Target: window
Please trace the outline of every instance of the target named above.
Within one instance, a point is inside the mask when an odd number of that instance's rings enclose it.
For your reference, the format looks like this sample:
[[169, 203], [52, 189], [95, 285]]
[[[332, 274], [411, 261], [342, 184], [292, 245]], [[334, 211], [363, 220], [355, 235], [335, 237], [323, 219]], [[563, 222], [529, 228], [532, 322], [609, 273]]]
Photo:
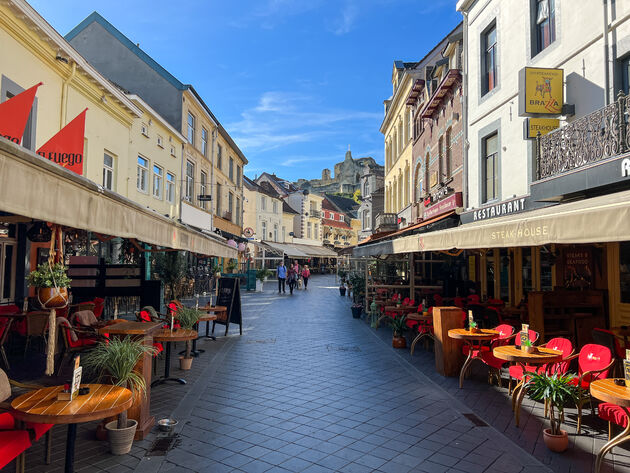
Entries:
[[175, 157], [176, 155], [176, 150], [175, 146], [171, 145], [170, 150], [170, 154]]
[[230, 216], [230, 221], [232, 221], [233, 207], [233, 194], [230, 192], [228, 195], [228, 212]]
[[483, 202], [487, 202], [498, 198], [498, 135], [495, 131], [495, 133], [483, 139], [483, 164], [482, 168], [484, 176]]
[[148, 191], [148, 160], [138, 155], [137, 162], [137, 189], [142, 192], [147, 193]]
[[223, 146], [219, 145], [217, 147], [217, 161], [216, 165], [219, 170], [223, 169], [222, 168], [222, 147]]
[[319, 239], [319, 224], [317, 223], [315, 223], [314, 228], [314, 237], [315, 239]]
[[202, 127], [201, 138], [201, 153], [205, 156], [207, 156], [208, 133], [206, 129]]
[[194, 115], [192, 115], [189, 111], [188, 115], [187, 128], [187, 136], [188, 142], [193, 145], [194, 145], [195, 130], [195, 122], [196, 120]]
[[498, 84], [497, 69], [497, 65], [496, 61], [497, 55], [497, 45], [496, 26], [494, 23], [482, 36], [483, 53], [482, 64], [482, 71], [483, 75], [482, 80], [482, 95], [484, 95], [495, 88]]
[[186, 164], [185, 199], [189, 202], [193, 202], [194, 188], [194, 180], [195, 166], [193, 162], [187, 161]]
[[236, 170], [236, 186], [239, 187], [241, 186], [241, 167], [237, 165]]
[[278, 241], [278, 225], [276, 224], [274, 224], [273, 240], [276, 242]]
[[114, 158], [105, 152], [104, 156], [103, 173], [103, 187], [109, 190], [113, 190], [114, 162]]
[[445, 148], [444, 153], [445, 161], [443, 169], [444, 175], [447, 179], [451, 178], [452, 174], [452, 159], [451, 136], [451, 128], [448, 128], [445, 135]]
[[234, 161], [232, 157], [230, 157], [229, 160], [229, 164], [228, 175], [230, 180], [233, 181], [234, 181]]
[[620, 303], [630, 303], [630, 242], [619, 242], [619, 264], [620, 286]]
[[286, 227], [284, 226], [282, 226], [282, 242], [285, 242], [286, 240]]
[[159, 135], [157, 135], [157, 145], [162, 148], [164, 148], [163, 143], [163, 137]]
[[278, 205], [277, 201], [274, 200], [273, 203], [273, 213], [276, 214], [278, 213]]
[[[200, 195], [206, 195], [207, 179], [207, 173], [202, 171], [200, 175]], [[200, 201], [200, 207], [204, 209], [206, 209], [206, 201]]]
[[369, 196], [370, 190], [369, 181], [370, 180], [366, 179], [364, 185], [364, 191], [363, 196], [365, 197]]
[[222, 188], [221, 184], [217, 183], [216, 188], [216, 214], [220, 216], [221, 214], [221, 204]]
[[438, 142], [438, 152], [439, 154], [438, 159], [438, 182], [443, 182], [444, 170], [444, 137], [440, 135]]
[[307, 238], [310, 239], [312, 238], [312, 227], [310, 222], [308, 222], [307, 225]]
[[535, 56], [555, 41], [555, 0], [534, 0], [535, 11], [532, 17], [534, 21], [533, 27], [534, 45], [533, 51]]
[[261, 198], [261, 210], [266, 210], [266, 198], [267, 197], [263, 196]]
[[343, 219], [342, 215], [340, 214], [338, 214], [338, 221], [342, 221]]
[[369, 216], [369, 211], [367, 210], [366, 209], [363, 213], [363, 229], [369, 229], [371, 228]]
[[264, 220], [262, 223], [262, 231], [261, 240], [265, 240], [267, 238], [266, 235], [267, 228], [267, 224]]
[[172, 173], [167, 173], [166, 178], [166, 201], [172, 204], [175, 200], [175, 177]]
[[141, 126], [141, 133], [146, 137], [148, 137], [148, 126], [144, 123], [142, 123]]
[[425, 158], [425, 172], [424, 181], [427, 194], [428, 193], [430, 189], [429, 178], [429, 174], [430, 156], [428, 151]]
[[155, 198], [162, 199], [163, 174], [163, 169], [156, 165], [153, 165], [153, 195]]
[[241, 202], [239, 197], [237, 197], [236, 200], [236, 210], [234, 222], [238, 225], [240, 225], [241, 211]]
[[621, 89], [627, 96], [630, 92], [630, 56], [627, 56], [620, 61], [621, 77]]

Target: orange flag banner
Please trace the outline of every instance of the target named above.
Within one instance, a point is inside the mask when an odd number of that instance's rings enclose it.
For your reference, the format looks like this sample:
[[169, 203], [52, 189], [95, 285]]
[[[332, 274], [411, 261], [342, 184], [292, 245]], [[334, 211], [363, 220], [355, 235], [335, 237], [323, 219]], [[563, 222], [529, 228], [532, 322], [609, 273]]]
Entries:
[[37, 150], [37, 154], [66, 168], [82, 176], [83, 168], [84, 140], [86, 109], [82, 112]]
[[31, 111], [37, 89], [43, 83], [42, 82], [1, 103], [0, 104], [0, 135], [16, 144], [20, 144], [25, 130], [29, 115]]

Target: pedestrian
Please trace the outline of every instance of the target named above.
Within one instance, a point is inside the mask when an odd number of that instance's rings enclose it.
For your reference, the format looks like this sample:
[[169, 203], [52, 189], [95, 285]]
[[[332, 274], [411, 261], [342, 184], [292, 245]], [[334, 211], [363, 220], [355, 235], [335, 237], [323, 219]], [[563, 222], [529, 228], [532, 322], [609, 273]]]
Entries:
[[301, 273], [304, 286], [304, 289], [307, 290], [308, 282], [310, 275], [310, 271], [307, 264], [306, 266], [305, 264], [304, 268]]
[[285, 284], [286, 279], [287, 275], [287, 269], [284, 264], [284, 261], [282, 260], [277, 268], [278, 288], [278, 293], [286, 293]]
[[290, 266], [287, 272], [287, 283], [289, 287], [290, 293], [292, 295], [297, 282], [297, 268], [296, 270], [297, 265], [290, 265]]

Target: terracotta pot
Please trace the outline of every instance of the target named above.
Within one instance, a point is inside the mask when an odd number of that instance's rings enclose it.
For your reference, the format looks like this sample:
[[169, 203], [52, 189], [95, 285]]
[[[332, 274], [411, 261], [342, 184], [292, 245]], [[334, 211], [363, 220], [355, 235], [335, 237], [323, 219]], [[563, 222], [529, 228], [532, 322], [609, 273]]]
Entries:
[[529, 354], [535, 353], [537, 349], [536, 348], [535, 346], [521, 346], [521, 350], [526, 353]]
[[550, 433], [550, 429], [543, 429], [543, 435], [544, 441], [546, 445], [551, 451], [560, 453], [565, 451], [568, 447], [568, 435], [566, 431], [560, 429], [561, 435], [554, 435]]
[[42, 307], [48, 309], [65, 307], [68, 303], [68, 290], [64, 287], [59, 288], [38, 288], [38, 297]]
[[398, 336], [394, 336], [392, 340], [392, 346], [395, 348], [406, 348], [407, 344], [406, 343], [406, 338], [404, 337]]
[[190, 370], [192, 365], [193, 357], [186, 358], [185, 356], [181, 356], [179, 357], [180, 365], [180, 369], [185, 370]]

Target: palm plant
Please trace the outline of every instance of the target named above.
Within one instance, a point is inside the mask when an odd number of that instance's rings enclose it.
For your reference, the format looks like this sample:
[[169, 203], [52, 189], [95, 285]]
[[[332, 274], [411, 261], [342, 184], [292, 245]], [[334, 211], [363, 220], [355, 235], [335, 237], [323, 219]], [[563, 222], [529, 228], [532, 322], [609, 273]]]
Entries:
[[402, 336], [407, 327], [406, 322], [407, 317], [404, 313], [390, 318], [389, 322], [392, 328], [394, 336], [398, 337]]
[[155, 265], [154, 270], [160, 280], [169, 287], [171, 299], [178, 299], [180, 295], [176, 292], [182, 280], [186, 278], [187, 274], [187, 261], [183, 252], [167, 252], [163, 253], [157, 253], [153, 256]]
[[[100, 342], [88, 353], [83, 358], [83, 364], [87, 369], [97, 373], [99, 379], [108, 378], [113, 384], [127, 388], [136, 393], [146, 394], [146, 383], [144, 377], [133, 369], [146, 353], [152, 356], [156, 353], [155, 347], [144, 345], [140, 340], [133, 340], [130, 336], [124, 338], [115, 337], [106, 341]], [[123, 411], [118, 418], [118, 429], [127, 427], [127, 411]]]
[[549, 408], [550, 430], [552, 435], [561, 435], [561, 422], [564, 418], [564, 406], [570, 403], [576, 404], [578, 397], [578, 388], [571, 383], [575, 376], [571, 374], [560, 374], [556, 373], [549, 375], [545, 373], [527, 372], [528, 380], [523, 388], [528, 390], [530, 398], [537, 401], [542, 401], [546, 402]]
[[[180, 324], [183, 329], [190, 330], [194, 329], [200, 318], [203, 314], [195, 308], [184, 307], [177, 308], [176, 317]], [[190, 358], [191, 344], [190, 340], [186, 342], [186, 358]]]

